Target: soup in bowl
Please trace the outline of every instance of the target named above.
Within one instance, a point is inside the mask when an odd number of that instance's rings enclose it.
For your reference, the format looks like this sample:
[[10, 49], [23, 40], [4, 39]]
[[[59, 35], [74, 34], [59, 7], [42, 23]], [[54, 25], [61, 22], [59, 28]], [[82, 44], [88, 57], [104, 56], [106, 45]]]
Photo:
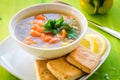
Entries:
[[87, 21], [84, 15], [78, 10], [70, 6], [65, 5], [63, 4], [51, 3], [47, 3], [45, 4], [41, 4], [28, 7], [22, 10], [15, 15], [12, 19], [9, 26], [10, 33], [13, 38], [24, 50], [38, 58], [49, 59], [56, 58], [67, 54], [80, 45], [80, 41], [86, 32], [88, 24], [87, 25]]

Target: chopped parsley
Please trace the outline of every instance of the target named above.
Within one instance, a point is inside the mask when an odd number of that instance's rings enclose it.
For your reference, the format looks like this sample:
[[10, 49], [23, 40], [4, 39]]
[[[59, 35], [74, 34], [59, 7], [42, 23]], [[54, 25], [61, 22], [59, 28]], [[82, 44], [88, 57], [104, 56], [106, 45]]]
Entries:
[[76, 31], [73, 27], [68, 24], [71, 23], [75, 20], [69, 20], [65, 22], [62, 16], [60, 19], [56, 20], [51, 20], [51, 19], [47, 21], [44, 25], [45, 31], [44, 29], [44, 33], [51, 33], [55, 35], [61, 31], [63, 29], [65, 29], [67, 33], [67, 37], [71, 39], [75, 39], [78, 38]]

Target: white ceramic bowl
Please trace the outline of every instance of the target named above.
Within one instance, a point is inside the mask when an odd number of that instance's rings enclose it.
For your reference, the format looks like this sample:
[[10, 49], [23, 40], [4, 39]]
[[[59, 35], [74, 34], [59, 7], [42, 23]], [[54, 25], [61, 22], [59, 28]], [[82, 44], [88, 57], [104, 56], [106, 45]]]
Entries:
[[[54, 3], [46, 3], [44, 4], [34, 5], [26, 8], [20, 11], [14, 16], [10, 22], [9, 26], [9, 30], [12, 37], [24, 50], [36, 57], [46, 59], [50, 59], [59, 57], [69, 53], [70, 52], [78, 46], [79, 46], [80, 41], [86, 32], [87, 30], [88, 24], [86, 19], [84, 15], [78, 10], [70, 6], [62, 4]], [[80, 26], [81, 30], [80, 35], [77, 40], [76, 40], [70, 44], [66, 46], [55, 48], [39, 48], [27, 45], [22, 42], [16, 38], [15, 33], [15, 28], [18, 22], [24, 18], [28, 16], [30, 16], [34, 14], [42, 12], [47, 12], [45, 11], [50, 12], [62, 12], [73, 15], [77, 18], [79, 23], [80, 23]]]

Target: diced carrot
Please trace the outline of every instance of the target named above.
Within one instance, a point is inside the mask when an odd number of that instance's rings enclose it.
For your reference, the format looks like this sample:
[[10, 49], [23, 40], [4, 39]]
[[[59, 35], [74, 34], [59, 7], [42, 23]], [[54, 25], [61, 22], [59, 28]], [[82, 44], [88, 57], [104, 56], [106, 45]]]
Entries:
[[45, 42], [49, 42], [52, 38], [51, 36], [46, 36], [44, 40]]
[[64, 29], [63, 28], [61, 32], [62, 36], [61, 34], [61, 39], [64, 39], [66, 36], [66, 30]]
[[40, 33], [43, 33], [44, 32], [44, 28], [43, 27], [39, 27], [39, 25], [38, 24], [34, 24], [31, 28], [31, 30], [34, 30]]
[[43, 32], [41, 35], [41, 39], [44, 40], [45, 38], [45, 34]]
[[32, 40], [32, 38], [28, 37], [24, 39], [23, 42], [24, 43], [29, 45], [32, 44], [36, 44], [36, 41]]
[[35, 18], [35, 19], [40, 20], [46, 20], [46, 19], [43, 15], [39, 14], [41, 15], [37, 15]]
[[60, 40], [57, 38], [52, 38], [48, 43], [51, 44], [56, 43]]
[[38, 24], [39, 26], [43, 26], [44, 25], [44, 21], [40, 20], [34, 20], [33, 24]]
[[45, 42], [49, 42], [52, 38], [52, 36], [44, 34], [43, 32], [41, 35], [41, 39]]
[[34, 30], [31, 30], [30, 33], [31, 36], [36, 37], [40, 37], [41, 35], [42, 34]]
[[36, 30], [40, 27], [39, 26], [38, 24], [34, 24], [31, 28], [31, 29]]
[[38, 33], [43, 33], [44, 32], [44, 28], [43, 27], [39, 27], [36, 31], [40, 32]]
[[47, 35], [43, 33], [41, 35], [41, 39], [45, 42], [49, 42], [47, 43], [51, 44], [55, 43], [59, 41], [59, 38], [52, 38], [52, 36]]

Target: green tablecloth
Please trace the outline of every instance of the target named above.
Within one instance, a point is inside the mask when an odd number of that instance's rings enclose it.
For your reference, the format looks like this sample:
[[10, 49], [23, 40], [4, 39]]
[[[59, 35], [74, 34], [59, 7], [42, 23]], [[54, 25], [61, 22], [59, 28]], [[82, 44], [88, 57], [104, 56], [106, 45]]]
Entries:
[[[120, 50], [120, 40], [119, 40], [103, 31], [102, 31], [91, 25], [89, 25], [89, 26], [102, 34], [106, 37], [107, 37], [111, 44], [111, 49], [110, 54], [107, 59], [103, 64], [97, 71], [96, 73], [91, 76], [88, 80], [106, 80], [108, 79], [104, 76], [107, 75], [109, 76], [109, 80], [120, 80]], [[18, 11], [23, 8], [34, 4], [38, 4], [48, 2], [52, 2], [52, 0], [0, 0], [0, 42], [8, 36], [9, 34], [8, 28], [9, 22], [12, 16]], [[120, 0], [114, 0], [114, 2], [113, 6], [109, 12], [103, 15], [90, 15], [83, 11], [80, 7], [79, 0], [60, 0], [66, 2], [70, 4], [76, 8], [80, 10], [84, 13], [87, 18], [87, 19], [95, 21], [100, 24], [112, 29], [120, 32], [120, 4]], [[18, 80], [18, 79], [7, 71], [2, 67], [0, 67], [0, 80]]]

